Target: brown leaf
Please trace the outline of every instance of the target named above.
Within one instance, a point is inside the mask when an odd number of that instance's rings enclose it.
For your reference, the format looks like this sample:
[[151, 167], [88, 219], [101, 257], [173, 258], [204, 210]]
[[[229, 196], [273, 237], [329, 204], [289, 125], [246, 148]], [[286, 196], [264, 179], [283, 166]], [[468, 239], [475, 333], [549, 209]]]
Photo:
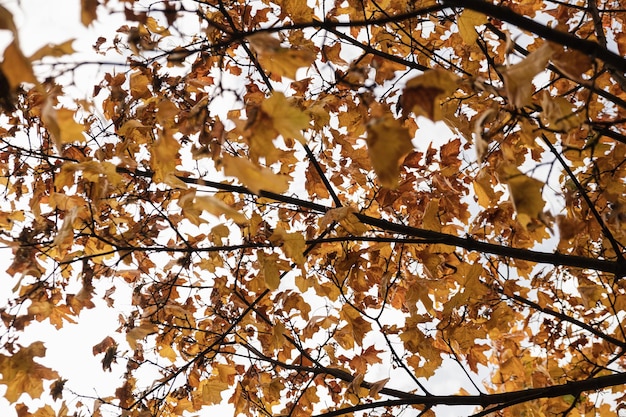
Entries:
[[0, 69], [6, 78], [11, 90], [15, 90], [20, 84], [25, 83], [37, 84], [37, 80], [35, 76], [30, 62], [23, 54], [16, 41], [14, 39], [4, 51], [4, 58], [2, 64], [0, 64]]
[[442, 119], [441, 100], [446, 98], [452, 94], [457, 88], [457, 83], [458, 77], [448, 71], [437, 69], [427, 71], [420, 75], [406, 82], [406, 86], [398, 102], [398, 106], [402, 111], [403, 118], [407, 118], [410, 112], [424, 116], [433, 121], [438, 121]]
[[399, 176], [399, 166], [401, 161], [413, 148], [409, 131], [397, 120], [390, 116], [372, 121], [367, 127], [367, 137], [368, 153], [374, 170], [381, 184], [388, 188], [394, 189], [398, 186]]

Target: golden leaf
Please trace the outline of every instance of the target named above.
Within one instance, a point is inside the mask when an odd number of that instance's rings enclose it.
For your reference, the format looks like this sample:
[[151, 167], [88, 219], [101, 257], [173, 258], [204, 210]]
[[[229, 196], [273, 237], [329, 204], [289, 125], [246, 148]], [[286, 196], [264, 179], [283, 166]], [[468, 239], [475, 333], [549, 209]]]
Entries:
[[465, 44], [472, 45], [476, 40], [478, 35], [474, 27], [487, 23], [487, 18], [484, 14], [468, 9], [464, 9], [457, 21], [459, 33]]
[[81, 21], [84, 26], [89, 26], [97, 17], [97, 8], [99, 4], [99, 0], [81, 0]]
[[147, 322], [133, 328], [127, 332], [126, 339], [128, 343], [132, 350], [137, 349], [137, 341], [145, 339], [149, 335], [155, 333], [159, 328], [154, 324]]
[[370, 388], [369, 393], [370, 396], [375, 397], [384, 387], [390, 379], [391, 378], [387, 378], [380, 380], [371, 384]]
[[437, 121], [442, 120], [443, 113], [441, 107], [441, 100], [450, 96], [457, 88], [457, 83], [458, 77], [450, 72], [439, 69], [427, 71], [420, 75], [407, 81], [406, 86], [398, 102], [398, 106], [402, 111], [403, 118], [407, 118], [410, 112], [427, 117], [433, 121]]
[[279, 288], [280, 282], [280, 272], [278, 266], [278, 258], [276, 254], [266, 255], [262, 252], [259, 252], [259, 261], [262, 266], [262, 270], [265, 284], [269, 290], [275, 290]]
[[308, 67], [314, 62], [316, 56], [312, 50], [302, 47], [295, 46], [289, 47], [281, 47], [281, 41], [266, 33], [261, 33], [249, 37], [248, 40], [253, 49], [257, 52], [258, 60], [262, 68], [275, 79], [284, 76], [292, 79], [296, 79], [296, 73], [299, 68]]
[[304, 257], [303, 253], [306, 248], [306, 243], [303, 235], [299, 233], [288, 233], [281, 227], [277, 227], [269, 239], [274, 245], [281, 244], [285, 255], [293, 260], [297, 265], [302, 266], [304, 262]]
[[355, 236], [359, 236], [368, 231], [368, 227], [361, 222], [355, 215], [357, 212], [355, 208], [348, 206], [336, 208], [327, 211], [320, 221], [320, 229], [325, 229], [333, 222], [339, 222], [342, 227], [349, 233]]
[[16, 39], [4, 50], [4, 58], [2, 64], [0, 64], [0, 69], [6, 78], [11, 89], [14, 90], [22, 83], [27, 82], [25, 83], [37, 84], [37, 80], [35, 76], [30, 62], [23, 54], [17, 44]]
[[394, 189], [398, 186], [399, 168], [400, 161], [413, 149], [410, 132], [400, 122], [392, 117], [388, 116], [383, 118], [372, 121], [367, 127], [367, 138], [368, 152], [374, 171], [378, 177], [381, 184], [385, 187]]
[[34, 361], [34, 357], [44, 357], [46, 349], [41, 341], [37, 341], [26, 347], [21, 348], [15, 353], [9, 356], [0, 354], [0, 373], [2, 376], [0, 383], [7, 386], [5, 398], [12, 403], [16, 402], [23, 393], [27, 393], [32, 398], [39, 398], [43, 390], [43, 379], [58, 379], [59, 375], [54, 371]]
[[0, 5], [0, 30], [7, 30], [11, 31], [15, 40], [17, 41], [18, 32], [13, 19], [12, 13], [7, 9], [3, 6]]
[[304, 143], [304, 137], [301, 131], [308, 128], [310, 123], [310, 118], [306, 113], [295, 106], [281, 92], [277, 92], [262, 102], [261, 107], [264, 113], [270, 117], [272, 121], [272, 125], [276, 131], [286, 139], [296, 139]]
[[84, 132], [85, 126], [76, 122], [74, 119], [75, 111], [64, 108], [55, 109], [52, 105], [51, 100], [47, 100], [42, 107], [42, 118], [50, 135], [58, 150], [62, 149], [63, 145], [75, 142], [85, 142]]
[[279, 194], [285, 192], [289, 187], [289, 183], [291, 178], [287, 175], [281, 174], [275, 174], [271, 169], [259, 166], [255, 164], [246, 158], [242, 157], [235, 157], [225, 154], [222, 160], [224, 167], [224, 171], [225, 175], [235, 177], [247, 188], [251, 191], [256, 194], [263, 190]]
[[593, 60], [592, 57], [577, 50], [566, 50], [562, 49], [554, 52], [550, 59], [553, 65], [556, 67], [567, 76], [573, 79], [580, 79], [583, 74], [592, 68], [593, 64]]
[[177, 204], [183, 209], [183, 215], [194, 224], [198, 225], [205, 221], [199, 218], [203, 210], [215, 216], [224, 215], [241, 225], [246, 224], [248, 221], [244, 214], [238, 211], [221, 200], [213, 196], [196, 196], [196, 189], [190, 189], [182, 195]]
[[579, 114], [572, 111], [572, 105], [569, 100], [563, 97], [552, 97], [548, 92], [543, 92], [541, 100], [542, 111], [541, 115], [544, 122], [551, 129], [563, 131], [568, 131], [581, 125], [583, 121], [583, 117]]
[[220, 381], [218, 378], [212, 377], [207, 380], [201, 381], [200, 385], [198, 389], [201, 393], [201, 397], [202, 403], [208, 405], [215, 404], [219, 404], [222, 402], [222, 398], [221, 393], [231, 387], [227, 383]]
[[511, 165], [506, 165], [500, 169], [499, 172], [500, 179], [508, 185], [513, 204], [518, 216], [518, 220], [525, 228], [533, 219], [540, 219], [545, 203], [542, 197], [542, 190], [544, 183], [538, 180], [525, 175], [515, 167]]
[[176, 170], [178, 163], [178, 155], [181, 145], [169, 132], [163, 132], [156, 141], [152, 143], [151, 150], [150, 166], [154, 171], [154, 180], [158, 182], [165, 182]]
[[50, 43], [44, 46], [39, 49], [32, 55], [28, 58], [31, 62], [39, 60], [47, 56], [54, 57], [60, 57], [66, 55], [70, 55], [76, 52], [72, 45], [75, 39], [71, 39], [59, 44], [54, 44]]
[[520, 62], [507, 68], [502, 71], [506, 93], [511, 104], [519, 108], [531, 104], [531, 97], [535, 90], [532, 80], [535, 76], [546, 68], [548, 62], [554, 51], [550, 44], [544, 43], [541, 47], [531, 53], [524, 59]]

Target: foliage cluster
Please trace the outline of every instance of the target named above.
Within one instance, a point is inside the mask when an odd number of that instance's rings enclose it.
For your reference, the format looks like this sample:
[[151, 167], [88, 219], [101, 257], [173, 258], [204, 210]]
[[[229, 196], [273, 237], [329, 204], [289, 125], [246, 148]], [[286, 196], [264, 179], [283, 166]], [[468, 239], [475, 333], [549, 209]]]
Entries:
[[[1, 242], [13, 251], [6, 273], [13, 278], [11, 296], [1, 311], [0, 381], [19, 416], [119, 415], [131, 417], [196, 415], [214, 404], [229, 404], [238, 416], [437, 415], [450, 406], [476, 406], [475, 416], [612, 416], [626, 403], [626, 296], [624, 251], [626, 210], [626, 10], [619, 0], [343, 0], [150, 0], [80, 0], [84, 26], [109, 13], [124, 13], [126, 24], [112, 33], [98, 33], [93, 48], [98, 54], [126, 59], [123, 67], [104, 66], [89, 100], [71, 95], [72, 76], [83, 63], [72, 64], [73, 42], [45, 46], [29, 58], [23, 54], [12, 12], [0, 6], [0, 27], [13, 35], [0, 68]], [[23, 344], [36, 322], [60, 329], [93, 308], [121, 311], [118, 333], [105, 335], [85, 356], [101, 361], [103, 372], [119, 373], [122, 383], [112, 394], [95, 397], [45, 361], [45, 340]], [[460, 390], [437, 394], [430, 381], [441, 371], [458, 374]], [[25, 395], [50, 399], [43, 407], [30, 409]], [[451, 138], [432, 137], [445, 127]]]

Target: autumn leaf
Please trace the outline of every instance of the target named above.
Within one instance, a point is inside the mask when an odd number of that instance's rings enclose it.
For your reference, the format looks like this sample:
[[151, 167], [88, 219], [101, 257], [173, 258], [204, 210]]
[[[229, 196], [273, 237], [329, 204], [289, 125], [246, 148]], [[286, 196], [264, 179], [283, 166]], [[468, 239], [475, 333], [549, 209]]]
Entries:
[[206, 221], [199, 217], [205, 211], [215, 216], [223, 215], [233, 220], [238, 224], [243, 225], [247, 223], [247, 219], [245, 215], [216, 197], [207, 195], [197, 196], [195, 188], [184, 192], [178, 202], [183, 211], [183, 215], [193, 224], [198, 225]]
[[14, 90], [23, 83], [37, 84], [37, 80], [35, 76], [30, 62], [23, 54], [15, 39], [4, 51], [4, 56], [0, 69], [2, 73], [6, 78], [11, 89]]
[[261, 33], [247, 38], [251, 46], [257, 53], [259, 62], [268, 74], [279, 77], [287, 77], [295, 80], [297, 69], [309, 67], [313, 62], [315, 58], [314, 52], [307, 48], [295, 46], [289, 47], [282, 47], [280, 41], [269, 34]]
[[554, 50], [550, 44], [546, 43], [539, 48], [531, 53], [520, 62], [504, 69], [502, 72], [506, 94], [512, 105], [519, 108], [523, 107], [531, 103], [531, 98], [535, 88], [532, 82], [534, 78], [537, 74], [545, 69], [550, 58], [553, 54]]
[[37, 341], [26, 347], [20, 347], [16, 354], [9, 356], [0, 354], [0, 373], [2, 376], [0, 383], [7, 386], [7, 390], [4, 397], [12, 403], [15, 403], [24, 392], [32, 398], [39, 398], [43, 391], [43, 379], [51, 380], [59, 378], [57, 372], [38, 363], [33, 359], [37, 357], [44, 357], [46, 349], [43, 342]]
[[59, 44], [54, 44], [50, 43], [42, 47], [29, 57], [28, 59], [32, 62], [40, 60], [45, 57], [59, 57], [72, 54], [76, 52], [72, 45], [75, 39], [71, 39]]
[[99, 4], [99, 0], [81, 0], [81, 21], [84, 26], [89, 26], [93, 21], [97, 19], [97, 8]]
[[500, 170], [499, 174], [500, 179], [508, 185], [511, 198], [518, 216], [518, 220], [525, 228], [531, 221], [539, 219], [544, 209], [545, 203], [542, 197], [542, 191], [544, 183], [536, 179], [527, 176], [512, 165], [505, 164]]
[[295, 106], [281, 92], [277, 92], [262, 102], [261, 109], [271, 120], [272, 127], [281, 135], [285, 138], [294, 138], [303, 143], [305, 138], [301, 132], [309, 127], [310, 119], [306, 113]]
[[471, 45], [475, 42], [478, 36], [475, 27], [487, 23], [487, 17], [483, 14], [470, 9], [464, 9], [458, 19], [459, 33], [463, 40], [466, 44]]
[[74, 118], [76, 112], [62, 107], [58, 109], [54, 108], [48, 99], [42, 109], [42, 117], [51, 136], [58, 150], [62, 149], [64, 145], [76, 142], [85, 142], [84, 134], [85, 130], [85, 126], [76, 122]]
[[304, 258], [303, 254], [306, 247], [306, 243], [302, 234], [298, 233], [290, 233], [279, 227], [275, 229], [273, 234], [269, 238], [274, 245], [281, 244], [286, 256], [292, 259], [297, 265], [302, 266], [304, 262]]
[[392, 189], [397, 187], [399, 179], [399, 166], [401, 161], [413, 148], [410, 135], [407, 129], [397, 120], [390, 116], [372, 121], [367, 128], [367, 138], [368, 152], [374, 171], [378, 177], [382, 185]]
[[442, 100], [449, 97], [458, 87], [458, 78], [450, 72], [443, 70], [437, 69], [424, 72], [423, 74], [408, 80], [398, 102], [398, 108], [402, 110], [402, 114], [403, 118], [407, 118], [410, 112], [426, 117], [433, 121], [437, 121], [442, 120], [443, 116], [441, 105]]
[[243, 157], [237, 157], [226, 154], [222, 159], [225, 175], [235, 177], [247, 188], [257, 195], [262, 190], [279, 194], [285, 192], [289, 187], [290, 177], [286, 175], [276, 174], [270, 169], [255, 164], [249, 160]]

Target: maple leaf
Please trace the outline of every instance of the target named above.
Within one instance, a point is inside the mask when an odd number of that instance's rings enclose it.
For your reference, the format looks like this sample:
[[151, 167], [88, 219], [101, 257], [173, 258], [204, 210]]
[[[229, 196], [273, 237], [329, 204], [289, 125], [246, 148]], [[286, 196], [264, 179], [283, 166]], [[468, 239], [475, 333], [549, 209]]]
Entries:
[[243, 157], [237, 157], [226, 154], [222, 159], [225, 175], [235, 177], [247, 188], [251, 191], [256, 194], [263, 190], [279, 194], [285, 192], [289, 187], [290, 177], [286, 175], [276, 174], [270, 169], [255, 164], [249, 160]]
[[279, 79], [283, 76], [296, 80], [296, 73], [298, 69], [305, 67], [309, 67], [315, 59], [315, 53], [308, 48], [295, 46], [289, 47], [281, 47], [281, 41], [266, 33], [261, 33], [247, 38], [253, 48], [257, 52], [259, 63], [262, 65], [266, 72]]
[[514, 166], [505, 163], [499, 171], [500, 179], [508, 185], [511, 198], [518, 216], [519, 222], [526, 227], [531, 221], [540, 219], [545, 203], [542, 197], [542, 191], [544, 183], [536, 179], [527, 176]]
[[368, 153], [375, 172], [383, 186], [394, 189], [398, 186], [399, 168], [400, 161], [413, 149], [409, 132], [400, 122], [392, 117], [388, 116], [381, 119], [377, 119], [371, 122], [367, 128], [367, 137]]
[[427, 117], [433, 121], [437, 121], [442, 120], [441, 100], [449, 97], [458, 87], [457, 83], [458, 79], [454, 74], [444, 70], [437, 69], [427, 71], [422, 74], [407, 81], [406, 85], [398, 102], [398, 108], [402, 110], [402, 115], [405, 120], [410, 112]]
[[50, 43], [44, 46], [39, 49], [28, 58], [31, 62], [40, 60], [45, 57], [59, 57], [72, 54], [76, 52], [72, 45], [75, 39], [71, 39], [59, 44], [54, 44]]
[[457, 22], [459, 29], [459, 33], [465, 43], [469, 45], [473, 44], [476, 40], [478, 36], [475, 27], [487, 23], [487, 16], [483, 14], [470, 9], [464, 9], [459, 17]]
[[520, 62], [504, 69], [502, 73], [507, 96], [512, 104], [516, 107], [521, 108], [532, 103], [531, 97], [536, 89], [532, 83], [534, 78], [537, 74], [545, 69], [550, 58], [553, 54], [554, 50], [550, 44], [546, 43], [530, 54]]
[[89, 26], [93, 21], [97, 19], [97, 8], [99, 4], [99, 0], [81, 0], [81, 21], [84, 26]]
[[42, 341], [37, 341], [26, 347], [20, 347], [16, 354], [9, 356], [0, 354], [0, 373], [2, 376], [0, 383], [7, 386], [7, 390], [5, 394], [6, 399], [12, 403], [16, 402], [23, 393], [27, 393], [32, 398], [39, 398], [43, 391], [43, 379], [59, 379], [57, 372], [34, 361], [34, 357], [44, 357], [46, 349]]
[[58, 150], [62, 149], [63, 145], [75, 142], [85, 142], [84, 134], [85, 130], [85, 126], [76, 122], [74, 118], [75, 111], [62, 107], [58, 109], [54, 108], [51, 100], [46, 100], [41, 111], [43, 120]]
[[35, 76], [30, 62], [23, 54], [15, 39], [4, 51], [4, 58], [0, 66], [0, 70], [7, 80], [11, 90], [15, 90], [20, 84], [25, 83], [37, 84], [37, 80]]

